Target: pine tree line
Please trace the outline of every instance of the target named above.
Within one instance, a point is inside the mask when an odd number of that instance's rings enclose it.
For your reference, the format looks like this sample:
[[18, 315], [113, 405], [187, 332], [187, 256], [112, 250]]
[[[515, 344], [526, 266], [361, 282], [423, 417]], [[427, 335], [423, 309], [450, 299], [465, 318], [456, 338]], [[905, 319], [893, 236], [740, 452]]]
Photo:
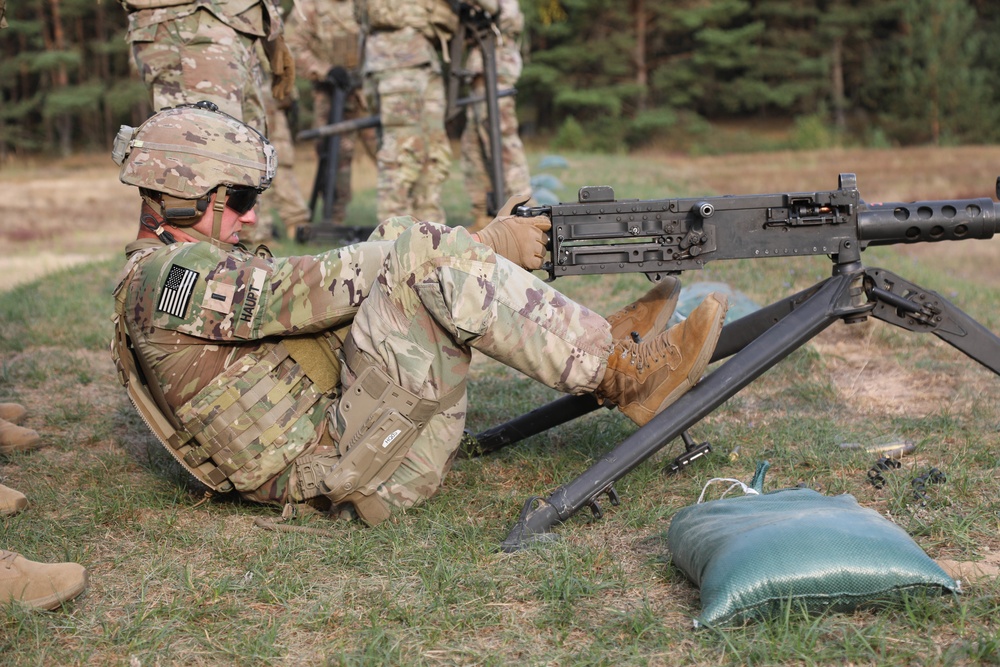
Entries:
[[[661, 136], [706, 134], [714, 121], [750, 118], [794, 119], [815, 140], [867, 144], [980, 143], [1000, 140], [997, 108], [1000, 44], [988, 38], [1000, 27], [1000, 3], [984, 0], [626, 0], [522, 0], [528, 25], [524, 41], [526, 66], [519, 86], [518, 109], [528, 127], [582, 148], [613, 150], [642, 146]], [[10, 153], [61, 152], [109, 147], [119, 124], [139, 124], [150, 112], [144, 88], [129, 70], [125, 12], [115, 3], [98, 0], [14, 0], [7, 7], [8, 27], [0, 35], [0, 160]]]

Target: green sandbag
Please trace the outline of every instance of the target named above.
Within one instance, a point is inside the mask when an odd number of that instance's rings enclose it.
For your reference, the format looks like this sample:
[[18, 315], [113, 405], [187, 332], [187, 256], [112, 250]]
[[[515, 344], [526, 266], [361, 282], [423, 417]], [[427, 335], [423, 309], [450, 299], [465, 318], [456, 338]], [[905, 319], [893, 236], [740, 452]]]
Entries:
[[[721, 499], [687, 507], [676, 514], [668, 530], [668, 544], [674, 564], [701, 590], [702, 612], [694, 625], [717, 626], [776, 616], [787, 604], [800, 605], [812, 611], [850, 611], [863, 604], [898, 601], [905, 593], [934, 595], [959, 592], [959, 584], [949, 576], [900, 528], [870, 509], [860, 507], [852, 495], [825, 496], [811, 489], [793, 488], [763, 494]], [[763, 470], [758, 469], [758, 489], [762, 483]]]

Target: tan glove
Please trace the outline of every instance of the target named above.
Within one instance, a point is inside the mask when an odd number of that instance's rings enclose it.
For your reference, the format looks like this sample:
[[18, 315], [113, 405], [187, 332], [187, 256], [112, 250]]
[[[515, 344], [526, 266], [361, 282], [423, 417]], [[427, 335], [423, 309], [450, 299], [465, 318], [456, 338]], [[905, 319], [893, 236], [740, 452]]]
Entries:
[[294, 58], [282, 35], [264, 44], [268, 55], [272, 76], [272, 95], [276, 101], [280, 102], [291, 98], [295, 85], [295, 65]]
[[519, 217], [512, 214], [514, 208], [528, 201], [531, 195], [513, 195], [501, 209], [494, 220], [477, 234], [481, 243], [490, 246], [494, 251], [523, 268], [533, 270], [541, 268], [547, 251], [547, 233], [551, 228], [551, 221], [546, 216], [528, 217]]

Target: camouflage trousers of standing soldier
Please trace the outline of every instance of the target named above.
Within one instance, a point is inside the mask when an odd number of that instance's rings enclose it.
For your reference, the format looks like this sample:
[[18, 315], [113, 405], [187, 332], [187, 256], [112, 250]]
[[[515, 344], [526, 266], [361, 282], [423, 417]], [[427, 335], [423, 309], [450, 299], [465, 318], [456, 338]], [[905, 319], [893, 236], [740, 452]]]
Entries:
[[244, 228], [240, 235], [243, 242], [251, 248], [258, 244], [271, 242], [274, 235], [273, 231], [275, 222], [284, 233], [284, 238], [294, 238], [296, 227], [309, 224], [311, 215], [295, 173], [295, 147], [286, 115], [266, 85], [263, 90], [269, 142], [274, 146], [278, 162], [277, 171], [270, 188], [263, 194], [257, 224]]
[[444, 125], [446, 100], [442, 74], [432, 66], [376, 71], [368, 75], [366, 86], [377, 107], [381, 123], [381, 142], [376, 156], [377, 168], [377, 217], [379, 221], [396, 216], [412, 215], [418, 219], [444, 223], [446, 219], [442, 201], [442, 188], [450, 171], [451, 151]]
[[149, 26], [149, 34], [133, 35], [132, 54], [140, 76], [149, 90], [154, 110], [206, 100], [213, 102], [222, 110], [266, 134], [266, 119], [262, 89], [262, 72], [253, 37], [238, 32], [218, 19], [207, 10], [199, 10], [188, 16]]
[[[473, 348], [551, 387], [569, 393], [591, 392], [603, 378], [612, 345], [609, 325], [602, 316], [567, 298], [545, 283], [472, 239], [467, 230], [405, 218], [392, 218], [378, 227], [371, 240], [395, 239], [395, 245], [368, 296], [359, 309], [349, 334], [356, 346], [407, 391], [435, 401], [466, 381]], [[408, 508], [433, 496], [451, 466], [465, 427], [467, 397], [430, 419], [401, 464], [376, 493], [392, 508]], [[298, 501], [293, 491], [303, 487], [302, 479], [322, 477], [338, 460], [337, 400], [328, 408], [333, 434], [329, 444], [319, 444], [306, 451], [286, 471], [246, 497], [267, 502]], [[355, 375], [345, 365], [340, 379], [345, 393], [355, 381]]]
[[[489, 121], [486, 102], [469, 105], [466, 110], [466, 124], [461, 137], [461, 158], [465, 187], [472, 204], [473, 224], [487, 222], [493, 217], [487, 215], [486, 197], [493, 189], [489, 174], [490, 158]], [[524, 147], [520, 137], [515, 97], [509, 96], [498, 99], [499, 121], [505, 195], [531, 194], [530, 174]], [[499, 90], [514, 88], [521, 73], [521, 58], [516, 49], [502, 47], [498, 50], [497, 83]], [[473, 80], [473, 94], [485, 96], [485, 79], [480, 75]], [[469, 68], [481, 71], [481, 59], [477, 50], [470, 57]], [[496, 207], [502, 206], [504, 201], [495, 202]]]

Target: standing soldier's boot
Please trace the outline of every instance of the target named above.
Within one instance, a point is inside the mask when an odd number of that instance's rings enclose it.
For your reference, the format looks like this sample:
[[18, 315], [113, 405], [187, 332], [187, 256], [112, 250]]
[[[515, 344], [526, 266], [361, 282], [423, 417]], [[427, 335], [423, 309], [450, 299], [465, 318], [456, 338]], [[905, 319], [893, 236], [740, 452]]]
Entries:
[[628, 338], [634, 333], [642, 339], [652, 335], [656, 335], [665, 330], [677, 304], [682, 284], [676, 277], [668, 276], [659, 282], [638, 300], [624, 307], [606, 319], [612, 327], [611, 333], [613, 340]]
[[16, 403], [0, 403], [0, 420], [4, 420], [17, 425], [21, 424], [27, 413], [26, 407]]
[[7, 454], [17, 451], [29, 450], [37, 446], [40, 441], [40, 437], [36, 431], [18, 426], [25, 418], [27, 411], [22, 405], [15, 403], [0, 403], [0, 453]]
[[26, 497], [18, 491], [4, 485], [0, 484], [0, 516], [10, 516], [18, 513], [26, 508], [28, 503]]
[[33, 449], [39, 445], [40, 441], [40, 436], [36, 431], [18, 426], [6, 420], [0, 419], [0, 454], [6, 454]]
[[0, 550], [0, 604], [17, 601], [36, 608], [51, 610], [79, 595], [85, 589], [87, 582], [87, 570], [77, 563], [60, 563], [50, 564], [34, 562], [26, 559], [15, 552]]
[[697, 307], [685, 321], [653, 337], [636, 343], [630, 336], [615, 340], [605, 376], [593, 394], [598, 400], [612, 403], [637, 424], [642, 426], [696, 384], [710, 361], [722, 329], [728, 305], [725, 295], [712, 293]]

